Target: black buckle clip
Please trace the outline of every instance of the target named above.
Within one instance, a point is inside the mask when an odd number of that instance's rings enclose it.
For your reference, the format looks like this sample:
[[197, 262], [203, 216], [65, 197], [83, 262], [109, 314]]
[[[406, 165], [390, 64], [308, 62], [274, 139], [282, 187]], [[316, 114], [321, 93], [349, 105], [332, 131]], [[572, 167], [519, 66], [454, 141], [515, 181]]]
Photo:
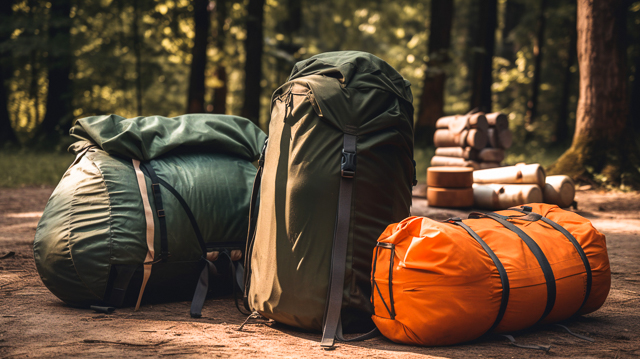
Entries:
[[346, 152], [343, 148], [342, 152], [341, 169], [341, 173], [342, 177], [349, 178], [354, 178], [356, 169], [356, 152]]
[[165, 217], [165, 213], [164, 209], [159, 209], [161, 210], [157, 210], [157, 215], [160, 219], [160, 217]]

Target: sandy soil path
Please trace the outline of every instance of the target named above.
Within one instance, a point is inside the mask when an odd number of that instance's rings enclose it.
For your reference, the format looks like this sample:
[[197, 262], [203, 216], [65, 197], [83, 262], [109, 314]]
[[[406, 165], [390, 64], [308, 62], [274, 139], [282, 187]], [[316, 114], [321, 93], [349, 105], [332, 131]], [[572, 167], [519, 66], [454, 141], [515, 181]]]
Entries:
[[[189, 302], [182, 302], [143, 306], [137, 313], [130, 308], [120, 309], [109, 315], [68, 307], [49, 292], [43, 285], [35, 269], [31, 248], [37, 222], [53, 188], [26, 188], [21, 189], [0, 189], [0, 257], [7, 256], [0, 259], [0, 357], [153, 357], [166, 356], [189, 357], [319, 357], [323, 356], [392, 358], [397, 357], [477, 357], [522, 358], [544, 356], [544, 352], [513, 347], [501, 336], [487, 336], [469, 344], [440, 348], [425, 348], [395, 344], [381, 337], [353, 344], [339, 344], [335, 351], [326, 352], [319, 348], [319, 335], [301, 332], [275, 323], [252, 322], [241, 332], [236, 330], [246, 317], [236, 310], [231, 298], [207, 300], [202, 319], [195, 320], [188, 317]], [[593, 221], [594, 226], [606, 234], [613, 276], [611, 293], [603, 308], [592, 314], [565, 322], [573, 331], [593, 337], [596, 342], [590, 343], [574, 337], [554, 326], [546, 326], [514, 334], [520, 344], [552, 345], [552, 349], [545, 355], [555, 357], [612, 358], [640, 357], [640, 194], [617, 194], [588, 192], [578, 192], [579, 213]], [[465, 217], [467, 212], [427, 208], [425, 200], [414, 199], [413, 213], [439, 219], [455, 216]]]

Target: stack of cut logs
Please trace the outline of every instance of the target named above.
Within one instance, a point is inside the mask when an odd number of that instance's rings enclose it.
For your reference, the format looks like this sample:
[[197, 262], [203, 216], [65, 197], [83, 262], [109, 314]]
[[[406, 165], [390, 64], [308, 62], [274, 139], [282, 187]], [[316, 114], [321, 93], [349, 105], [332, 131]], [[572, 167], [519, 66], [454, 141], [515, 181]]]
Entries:
[[512, 166], [475, 171], [473, 173], [473, 194], [475, 207], [496, 210], [503, 209], [528, 203], [538, 203], [543, 202], [557, 205], [564, 208], [573, 204], [575, 193], [575, 188], [572, 180], [567, 176], [546, 176], [542, 167], [538, 164], [519, 164]]
[[[546, 176], [543, 168], [538, 164], [526, 164], [522, 163], [517, 165], [475, 171], [469, 167], [432, 166], [427, 169], [427, 182], [426, 195], [429, 206], [454, 208], [471, 207], [498, 210], [529, 203], [543, 203], [555, 204], [562, 208], [574, 205], [575, 185], [569, 177], [564, 175]], [[424, 188], [420, 195], [415, 192], [414, 196], [425, 196]]]
[[505, 150], [512, 145], [512, 134], [509, 129], [507, 115], [498, 112], [487, 114], [479, 112], [473, 114], [449, 116], [440, 118], [436, 123], [436, 131], [434, 135], [434, 143], [436, 147], [435, 155], [431, 161], [431, 166], [444, 166], [471, 167], [475, 170], [499, 167], [505, 156]]
[[429, 206], [436, 207], [447, 207], [456, 208], [473, 206], [474, 202], [473, 177], [473, 169], [466, 167], [429, 167], [427, 170], [427, 198]]

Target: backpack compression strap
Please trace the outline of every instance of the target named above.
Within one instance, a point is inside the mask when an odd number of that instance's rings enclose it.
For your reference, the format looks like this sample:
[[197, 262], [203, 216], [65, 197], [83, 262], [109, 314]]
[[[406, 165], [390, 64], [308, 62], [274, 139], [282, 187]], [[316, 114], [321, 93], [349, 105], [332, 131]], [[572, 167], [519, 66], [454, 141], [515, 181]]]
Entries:
[[[139, 165], [142, 172], [151, 178], [154, 197], [154, 202], [156, 206], [160, 225], [162, 253], [164, 253], [163, 260], [169, 256], [168, 245], [168, 235], [166, 223], [165, 213], [162, 202], [162, 195], [160, 191], [161, 186], [170, 192], [180, 204], [185, 212], [193, 229], [194, 233], [202, 251], [202, 260], [204, 263], [196, 288], [192, 302], [190, 311], [191, 317], [196, 318], [201, 317], [201, 311], [208, 292], [209, 276], [209, 271], [214, 271], [215, 267], [212, 262], [206, 259], [207, 250], [205, 242], [200, 230], [194, 214], [182, 196], [170, 184], [159, 177], [150, 162], [142, 162]], [[140, 300], [144, 288], [142, 288], [139, 300]]]
[[328, 295], [323, 326], [323, 333], [321, 342], [321, 346], [327, 348], [333, 347], [340, 322], [340, 316], [342, 305], [343, 296], [348, 239], [349, 234], [350, 220], [353, 185], [356, 168], [356, 135], [344, 134], [341, 167], [341, 177], [339, 190], [338, 207], [332, 250], [330, 279], [328, 291]]
[[132, 161], [134, 168], [142, 199], [144, 209], [146, 225], [146, 242], [148, 250], [145, 260], [144, 265], [143, 281], [140, 290], [135, 308], [136, 312], [139, 308], [144, 290], [151, 273], [152, 264], [154, 260], [154, 232], [155, 228], [153, 219], [153, 215], [148, 197], [146, 183], [143, 173], [140, 168], [140, 161], [134, 159]]

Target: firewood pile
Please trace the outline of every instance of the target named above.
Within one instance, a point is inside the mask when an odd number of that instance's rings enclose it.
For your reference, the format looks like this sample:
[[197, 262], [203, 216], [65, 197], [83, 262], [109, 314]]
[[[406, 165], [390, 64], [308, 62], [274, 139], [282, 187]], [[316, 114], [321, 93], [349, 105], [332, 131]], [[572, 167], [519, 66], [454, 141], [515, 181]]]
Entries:
[[436, 123], [436, 130], [434, 134], [434, 144], [436, 148], [435, 156], [431, 160], [431, 166], [471, 167], [475, 170], [499, 167], [505, 156], [505, 152], [512, 144], [512, 134], [510, 130], [507, 116], [499, 112], [487, 114], [477, 112], [468, 114], [442, 117]]
[[538, 164], [527, 164], [521, 163], [513, 166], [473, 171], [473, 185], [474, 207], [498, 210], [529, 203], [543, 203], [555, 204], [563, 208], [571, 206], [574, 202], [575, 186], [572, 180], [567, 176], [562, 175], [552, 176], [546, 176], [544, 169]]
[[489, 113], [476, 112], [463, 115], [448, 116], [438, 119], [434, 135], [435, 155], [431, 160], [431, 166], [427, 172], [427, 197], [430, 206], [459, 208], [473, 206], [479, 208], [498, 210], [527, 203], [547, 202], [564, 208], [574, 204], [575, 186], [568, 176], [546, 176], [543, 168], [538, 164], [519, 164], [502, 168], [501, 164], [505, 157], [505, 151], [512, 146], [512, 137], [507, 116], [501, 112]]

